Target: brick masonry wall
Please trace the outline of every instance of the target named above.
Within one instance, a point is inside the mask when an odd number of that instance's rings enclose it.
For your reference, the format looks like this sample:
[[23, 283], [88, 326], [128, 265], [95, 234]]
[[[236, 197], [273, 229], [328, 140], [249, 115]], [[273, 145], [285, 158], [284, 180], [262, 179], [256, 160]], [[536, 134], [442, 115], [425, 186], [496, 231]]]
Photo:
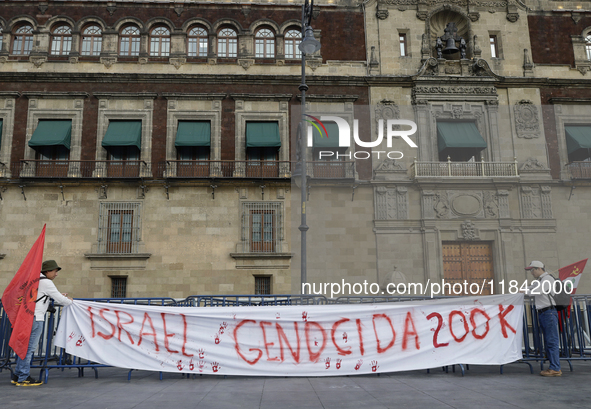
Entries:
[[531, 41], [533, 63], [544, 64], [567, 64], [574, 68], [574, 56], [571, 35], [581, 35], [583, 29], [591, 25], [591, 17], [583, 17], [576, 24], [569, 14], [557, 16], [528, 16], [528, 22]]

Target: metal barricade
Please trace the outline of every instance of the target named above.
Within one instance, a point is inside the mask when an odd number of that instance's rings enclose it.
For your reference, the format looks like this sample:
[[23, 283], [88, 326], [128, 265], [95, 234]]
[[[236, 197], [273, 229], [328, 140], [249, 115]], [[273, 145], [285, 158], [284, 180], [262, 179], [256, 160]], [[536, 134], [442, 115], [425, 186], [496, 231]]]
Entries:
[[328, 304], [327, 298], [321, 295], [217, 295], [213, 296], [209, 295], [194, 295], [186, 298], [184, 302], [180, 302], [183, 306], [200, 307], [216, 307], [239, 306], [270, 306], [293, 305], [323, 305]]

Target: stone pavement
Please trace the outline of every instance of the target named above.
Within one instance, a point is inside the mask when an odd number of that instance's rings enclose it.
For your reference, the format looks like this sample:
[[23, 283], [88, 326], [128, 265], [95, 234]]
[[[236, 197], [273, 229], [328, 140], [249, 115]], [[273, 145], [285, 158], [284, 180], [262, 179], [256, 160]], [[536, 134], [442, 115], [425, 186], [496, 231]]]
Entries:
[[[539, 364], [534, 364], [533, 376], [526, 364], [512, 364], [504, 367], [504, 374], [500, 375], [498, 366], [471, 366], [463, 378], [459, 370], [446, 372], [439, 369], [382, 374], [340, 377], [289, 378], [222, 376], [206, 375], [188, 379], [179, 374], [164, 373], [162, 382], [156, 372], [134, 371], [130, 382], [127, 381], [127, 370], [115, 368], [100, 368], [98, 380], [94, 378], [93, 370], [86, 370], [83, 378], [77, 378], [78, 371], [70, 368], [62, 372], [55, 369], [50, 370], [49, 383], [38, 387], [18, 388], [10, 384], [10, 371], [0, 372], [0, 407], [4, 408], [115, 409], [139, 408], [143, 409], [194, 408], [222, 409], [227, 408], [267, 408], [272, 409], [309, 408], [401, 408], [405, 409], [446, 408], [535, 408], [591, 408], [591, 362], [574, 362], [574, 372], [569, 372], [567, 363], [563, 362], [563, 376], [558, 378], [546, 378], [539, 376]], [[34, 376], [39, 376], [35, 369]]]

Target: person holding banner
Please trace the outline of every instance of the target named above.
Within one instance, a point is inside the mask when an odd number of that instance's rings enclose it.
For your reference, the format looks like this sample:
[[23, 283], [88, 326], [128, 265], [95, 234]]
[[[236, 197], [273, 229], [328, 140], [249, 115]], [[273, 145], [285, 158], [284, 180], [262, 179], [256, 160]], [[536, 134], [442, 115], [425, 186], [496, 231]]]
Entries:
[[12, 383], [18, 386], [40, 386], [42, 382], [34, 379], [30, 375], [30, 365], [33, 354], [36, 349], [43, 330], [44, 322], [46, 313], [50, 304], [50, 299], [61, 305], [72, 305], [73, 299], [64, 294], [60, 293], [52, 281], [57, 277], [58, 273], [61, 269], [54, 260], [47, 260], [42, 263], [41, 274], [39, 281], [34, 315], [34, 319], [26, 355], [25, 359], [21, 359], [17, 354], [15, 371], [12, 377]]
[[[544, 265], [541, 261], [533, 260], [525, 270], [530, 272], [539, 282], [528, 287], [527, 293], [535, 289], [534, 297], [535, 303], [544, 340], [546, 355], [550, 363], [549, 368], [540, 372], [540, 376], [553, 377], [562, 376], [562, 374], [559, 357], [559, 343], [558, 320], [558, 314], [552, 296], [551, 298], [554, 279], [545, 269]], [[546, 281], [550, 285], [543, 285]]]

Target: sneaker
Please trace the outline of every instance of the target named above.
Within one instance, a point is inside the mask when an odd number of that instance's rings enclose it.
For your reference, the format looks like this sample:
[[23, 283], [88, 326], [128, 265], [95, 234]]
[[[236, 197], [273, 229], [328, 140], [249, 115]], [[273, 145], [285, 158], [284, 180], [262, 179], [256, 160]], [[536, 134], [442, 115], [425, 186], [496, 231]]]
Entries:
[[18, 381], [18, 376], [13, 374], [11, 377], [11, 382], [12, 384], [16, 384]]
[[30, 376], [27, 379], [21, 382], [17, 382], [16, 385], [17, 387], [24, 386], [39, 386], [43, 384], [43, 382], [41, 381], [36, 380]]
[[551, 369], [547, 369], [540, 372], [541, 377], [542, 376], [551, 377], [558, 377], [562, 375], [562, 371], [561, 370], [557, 371]]

